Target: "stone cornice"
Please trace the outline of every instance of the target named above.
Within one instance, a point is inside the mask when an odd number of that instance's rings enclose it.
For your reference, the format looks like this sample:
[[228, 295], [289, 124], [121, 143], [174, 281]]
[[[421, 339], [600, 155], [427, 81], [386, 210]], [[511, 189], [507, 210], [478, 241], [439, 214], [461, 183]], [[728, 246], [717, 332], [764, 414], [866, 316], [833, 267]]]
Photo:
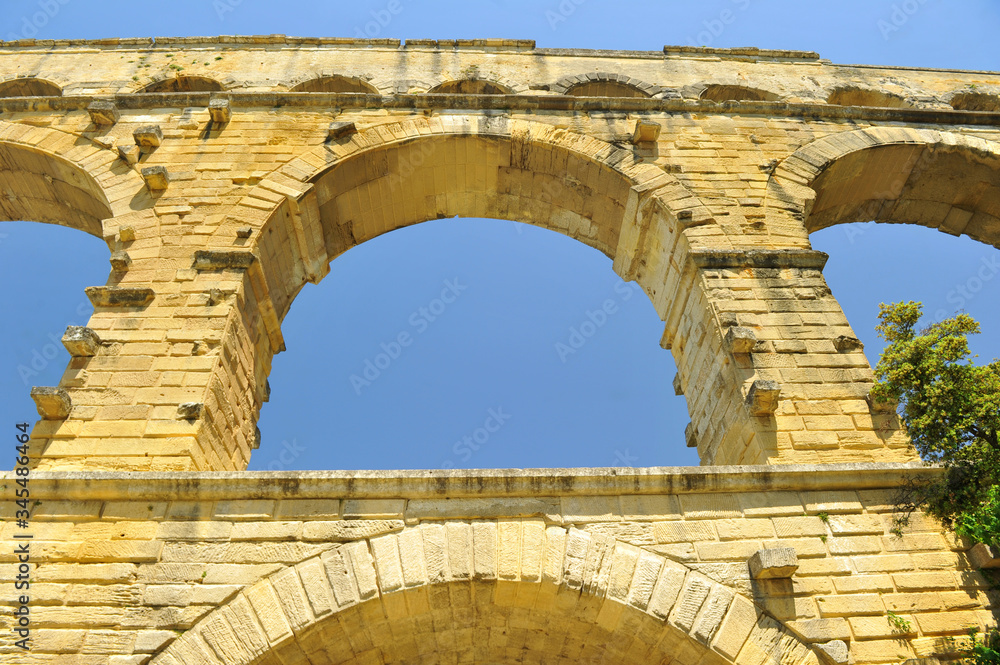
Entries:
[[[32, 498], [50, 500], [188, 500], [327, 498], [456, 498], [679, 494], [850, 490], [894, 488], [916, 479], [937, 475], [942, 470], [917, 463], [901, 464], [857, 463], [853, 464], [621, 468], [359, 471], [118, 473], [112, 472], [33, 472], [30, 477]], [[11, 472], [0, 473], [0, 484], [13, 484], [18, 477]]]

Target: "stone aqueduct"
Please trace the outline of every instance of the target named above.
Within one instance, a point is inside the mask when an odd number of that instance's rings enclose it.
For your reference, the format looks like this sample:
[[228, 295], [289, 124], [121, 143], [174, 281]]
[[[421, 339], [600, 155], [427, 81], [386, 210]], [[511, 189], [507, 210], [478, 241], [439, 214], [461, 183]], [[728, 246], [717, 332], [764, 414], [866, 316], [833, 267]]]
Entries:
[[[8, 42], [0, 46], [0, 219], [57, 223], [104, 238], [112, 254], [108, 283], [87, 289], [96, 313], [64, 340], [73, 357], [59, 384], [34, 391], [41, 417], [31, 434], [31, 650], [15, 646], [16, 526], [13, 499], [4, 502], [1, 652], [9, 662], [70, 664], [623, 663], [840, 665], [957, 658], [968, 630], [996, 624], [998, 598], [976, 567], [997, 561], [923, 517], [900, 534], [891, 532], [894, 488], [925, 474], [891, 410], [868, 401], [872, 370], [822, 275], [826, 256], [810, 248], [810, 231], [858, 219], [919, 224], [1000, 246], [1000, 74], [832, 64], [809, 52], [668, 47], [658, 53], [536, 49], [532, 42], [308, 39], [272, 37]], [[665, 324], [661, 345], [672, 352], [692, 419], [686, 435], [706, 466], [693, 468], [327, 473], [246, 473], [272, 357], [283, 349], [281, 322], [304, 283], [322, 280], [332, 259], [357, 244], [402, 226], [453, 215], [512, 219], [559, 231], [605, 253], [621, 278], [639, 283]]]

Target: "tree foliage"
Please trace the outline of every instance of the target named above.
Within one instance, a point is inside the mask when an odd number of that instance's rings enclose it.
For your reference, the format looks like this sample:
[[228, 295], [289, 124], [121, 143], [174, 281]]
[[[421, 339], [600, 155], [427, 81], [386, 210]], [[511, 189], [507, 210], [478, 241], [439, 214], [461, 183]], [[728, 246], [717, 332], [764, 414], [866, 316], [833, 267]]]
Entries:
[[913, 301], [880, 306], [880, 324], [876, 329], [889, 344], [883, 353], [875, 370], [877, 381], [872, 391], [873, 401], [896, 403], [911, 440], [923, 460], [940, 464], [946, 469], [941, 480], [917, 487], [913, 502], [975, 540], [1000, 546], [1000, 499], [996, 490], [1000, 477], [1000, 445], [997, 440], [1000, 427], [1000, 360], [986, 365], [976, 365], [970, 356], [967, 335], [980, 333], [979, 324], [967, 314], [959, 314], [918, 331], [917, 325], [922, 309], [921, 304]]

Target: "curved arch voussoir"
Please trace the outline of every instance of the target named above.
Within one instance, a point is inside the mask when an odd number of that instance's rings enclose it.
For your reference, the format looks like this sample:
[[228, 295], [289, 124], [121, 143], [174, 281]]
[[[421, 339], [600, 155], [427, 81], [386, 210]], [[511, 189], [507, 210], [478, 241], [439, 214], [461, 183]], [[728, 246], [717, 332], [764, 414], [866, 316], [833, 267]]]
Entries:
[[660, 627], [649, 648], [666, 648], [687, 642], [725, 662], [737, 662], [742, 651], [751, 656], [766, 645], [782, 649], [782, 662], [799, 663], [810, 657], [810, 649], [776, 621], [763, 615], [751, 600], [689, 568], [653, 552], [579, 529], [547, 525], [541, 520], [500, 520], [421, 525], [393, 533], [333, 546], [323, 554], [282, 569], [241, 590], [232, 600], [206, 616], [151, 661], [152, 665], [198, 662], [251, 665], [279, 650], [292, 649], [301, 654], [317, 653], [316, 639], [328, 640], [344, 623], [336, 617], [372, 606], [392, 624], [432, 613], [443, 598], [434, 589], [473, 584], [477, 594], [490, 594], [476, 601], [501, 607], [530, 607], [546, 616], [583, 616], [595, 631], [631, 630], [637, 621]]

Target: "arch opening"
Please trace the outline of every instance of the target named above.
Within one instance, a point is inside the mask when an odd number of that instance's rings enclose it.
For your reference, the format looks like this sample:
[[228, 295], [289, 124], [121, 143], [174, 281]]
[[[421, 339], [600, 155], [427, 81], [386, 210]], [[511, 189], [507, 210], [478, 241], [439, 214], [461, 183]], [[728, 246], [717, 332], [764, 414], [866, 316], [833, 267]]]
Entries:
[[555, 665], [596, 665], [600, 664], [641, 665], [669, 662], [678, 665], [695, 665], [710, 662], [720, 665], [730, 662], [675, 628], [631, 606], [604, 607], [605, 600], [569, 590], [557, 590], [529, 582], [465, 581], [407, 590], [350, 608], [319, 622], [273, 648], [277, 661], [329, 665], [375, 662], [388, 665], [448, 663], [488, 664], [509, 663], [551, 663]]
[[[685, 446], [683, 428], [689, 418], [686, 399], [673, 393], [670, 380], [677, 371], [673, 357], [656, 344], [664, 326], [639, 288], [616, 277], [607, 258], [559, 233], [507, 221], [451, 218], [429, 221], [387, 233], [348, 250], [331, 264], [330, 274], [318, 285], [306, 285], [281, 324], [287, 351], [275, 357], [269, 377], [270, 401], [260, 412], [261, 447], [251, 457], [250, 470], [414, 468], [507, 468], [699, 465], [697, 450]], [[337, 421], [337, 438], [353, 443], [345, 449], [326, 446], [328, 420]], [[319, 330], [335, 353], [316, 354], [315, 338]], [[305, 448], [315, 452], [291, 458], [292, 451]], [[302, 388], [325, 384], [322, 393]]]
[[834, 90], [827, 98], [827, 103], [842, 106], [852, 106], [886, 108], [914, 108], [913, 104], [900, 95], [883, 91], [854, 87], [842, 87]]
[[36, 96], [43, 97], [62, 96], [62, 90], [58, 85], [43, 79], [28, 77], [0, 82], [0, 98], [15, 97], [27, 97]]
[[729, 101], [780, 101], [780, 95], [764, 90], [746, 86], [734, 85], [710, 84], [702, 92], [699, 99], [713, 101], [719, 103]]
[[428, 90], [428, 93], [475, 95], [503, 95], [512, 94], [511, 90], [505, 86], [489, 80], [478, 78], [470, 78], [444, 82]]
[[102, 220], [110, 218], [113, 214], [104, 193], [94, 178], [77, 166], [59, 157], [20, 145], [0, 141], [0, 221], [32, 221], [56, 224], [77, 229], [102, 238]]
[[977, 240], [1000, 247], [1000, 154], [978, 153], [966, 146], [908, 143], [872, 147], [843, 155], [828, 165], [810, 184], [817, 195], [806, 223], [810, 232], [840, 223], [868, 221], [915, 224], [939, 229], [953, 235], [965, 234]]
[[914, 225], [893, 225], [868, 222], [844, 223], [818, 231], [809, 236], [813, 247], [829, 254], [830, 258], [824, 270], [824, 277], [840, 303], [857, 336], [864, 344], [864, 352], [873, 367], [886, 343], [877, 334], [879, 304], [883, 302], [920, 301], [924, 306], [923, 323], [938, 322], [963, 310], [981, 323], [984, 334], [971, 336], [969, 340], [972, 351], [983, 359], [1000, 358], [1000, 335], [990, 334], [1000, 330], [1000, 313], [994, 305], [1000, 300], [1000, 252], [967, 237], [942, 237], [935, 229]]
[[290, 92], [333, 93], [378, 94], [378, 90], [367, 82], [359, 78], [340, 75], [332, 75], [330, 76], [322, 76], [302, 82], [290, 88]]
[[[306, 281], [317, 282], [328, 272], [315, 268], [376, 237], [426, 221], [456, 217], [523, 222], [565, 235], [617, 261], [622, 254], [619, 242], [628, 201], [637, 178], [667, 183], [669, 176], [646, 164], [632, 163], [625, 151], [584, 149], [582, 144], [559, 132], [553, 140], [547, 128], [534, 129], [541, 137], [518, 128], [510, 134], [461, 131], [411, 138], [402, 133], [379, 131], [379, 137], [400, 136], [378, 144], [374, 134], [358, 144], [364, 147], [338, 159], [311, 179], [309, 193], [297, 203], [299, 224], [307, 223], [314, 228], [297, 231], [292, 207], [279, 205], [260, 233], [258, 246], [270, 301], [278, 321], [283, 320]], [[675, 295], [662, 292], [660, 279], [671, 264], [656, 263], [648, 269], [650, 277], [632, 274], [642, 288], [629, 287], [650, 296], [657, 319], [648, 346], [658, 354], [664, 315]], [[591, 307], [584, 307], [549, 339], [545, 353], [552, 354], [556, 341], [568, 346], [571, 326], [597, 326], [587, 321], [587, 312], [600, 309], [606, 300], [625, 299], [614, 290], [609, 273], [606, 291]], [[609, 441], [600, 465], [626, 466], [661, 463], [663, 458], [638, 461], [624, 442]], [[662, 211], [654, 197], [643, 207], [653, 226], [669, 237], [676, 219]], [[469, 415], [469, 423], [440, 445], [446, 448], [480, 426], [495, 403], [481, 405], [482, 414]], [[475, 466], [487, 463], [457, 458], [446, 449], [418, 466], [438, 468], [450, 458], [456, 466]], [[269, 350], [260, 350], [265, 359], [252, 382], [262, 387], [271, 367]], [[288, 248], [302, 247], [302, 233], [308, 233], [315, 244], [308, 258]], [[682, 427], [668, 436], [668, 448], [685, 449]], [[415, 312], [437, 295], [431, 291], [422, 303], [418, 297], [405, 312]], [[405, 317], [394, 332], [414, 333]], [[358, 357], [360, 363], [370, 354], [373, 367], [380, 348]], [[669, 391], [671, 374], [666, 372], [661, 385]], [[361, 365], [350, 372], [368, 380]], [[391, 335], [382, 330], [382, 342], [392, 345]], [[392, 382], [380, 380], [379, 391]], [[502, 225], [514, 237], [518, 236], [510, 226]], [[454, 277], [441, 273], [439, 282]], [[691, 460], [695, 451], [685, 451]]]
[[652, 95], [637, 86], [616, 80], [598, 80], [582, 82], [567, 88], [564, 94], [572, 96], [587, 97], [645, 98], [650, 98]]
[[192, 92], [219, 92], [225, 90], [224, 86], [219, 82], [211, 78], [193, 75], [181, 75], [153, 82], [141, 89], [139, 93], [169, 93]]

